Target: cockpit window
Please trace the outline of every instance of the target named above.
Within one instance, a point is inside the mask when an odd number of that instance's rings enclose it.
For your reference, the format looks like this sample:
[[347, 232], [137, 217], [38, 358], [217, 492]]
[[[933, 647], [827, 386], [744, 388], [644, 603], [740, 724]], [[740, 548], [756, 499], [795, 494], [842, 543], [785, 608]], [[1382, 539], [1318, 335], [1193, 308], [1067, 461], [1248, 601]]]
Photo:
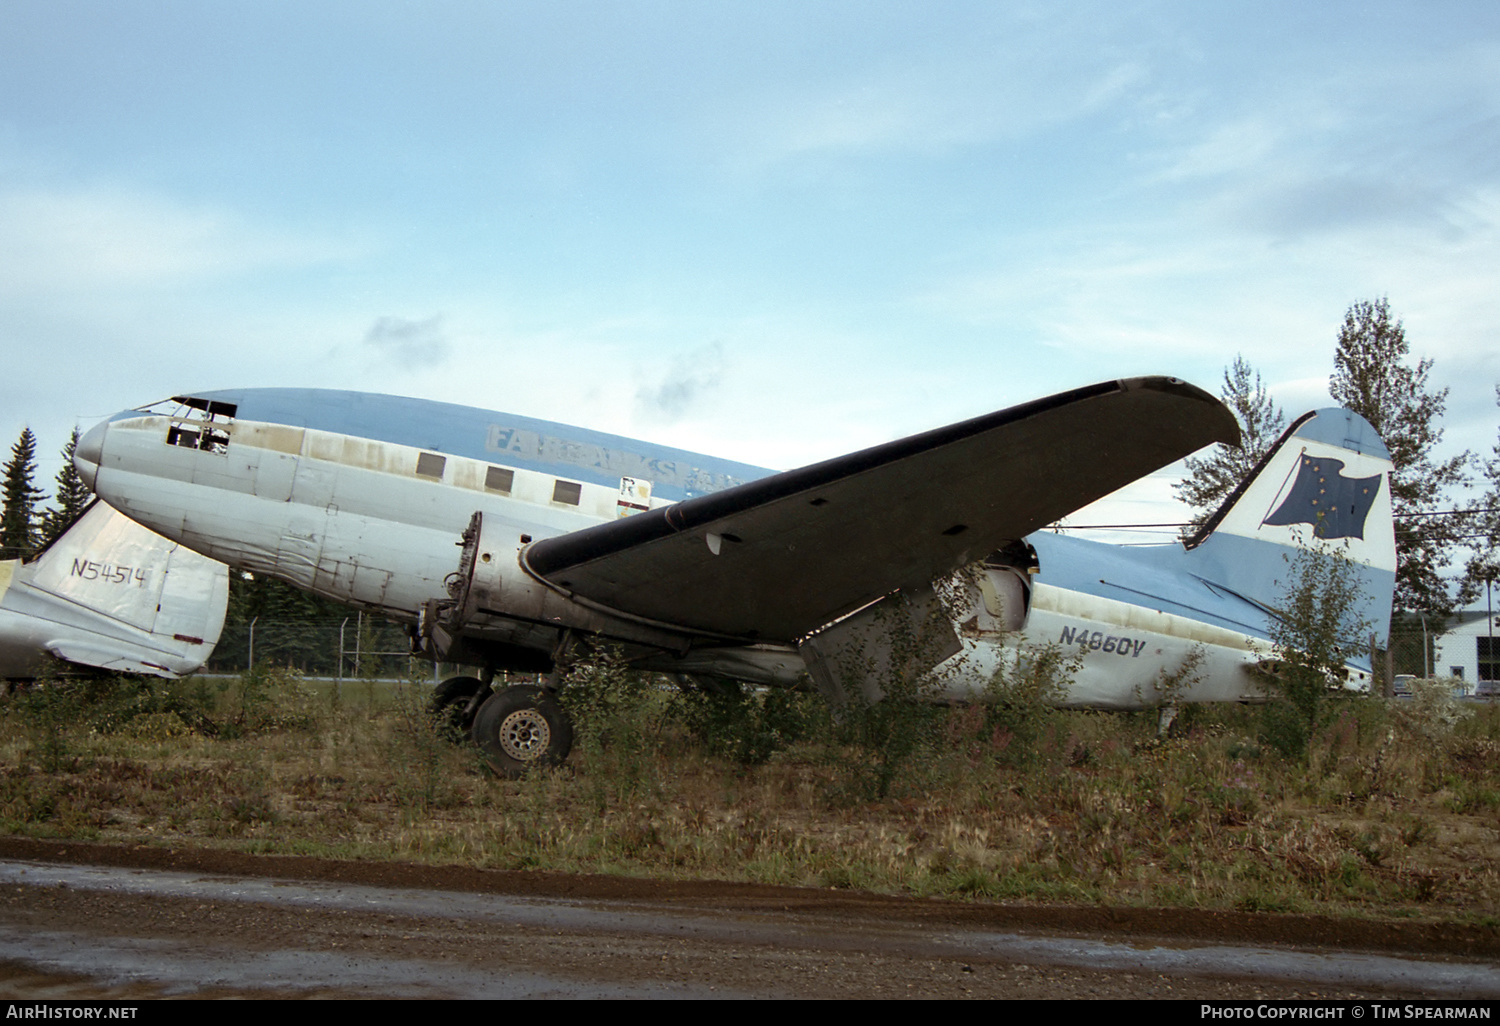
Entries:
[[175, 446], [226, 455], [230, 438], [229, 426], [237, 413], [237, 405], [190, 396], [178, 396], [143, 409], [168, 416], [170, 422], [165, 443]]
[[232, 420], [238, 410], [236, 404], [217, 401], [188, 396], [173, 397], [174, 402], [179, 403], [192, 409], [203, 411], [211, 420], [215, 417], [221, 417]]

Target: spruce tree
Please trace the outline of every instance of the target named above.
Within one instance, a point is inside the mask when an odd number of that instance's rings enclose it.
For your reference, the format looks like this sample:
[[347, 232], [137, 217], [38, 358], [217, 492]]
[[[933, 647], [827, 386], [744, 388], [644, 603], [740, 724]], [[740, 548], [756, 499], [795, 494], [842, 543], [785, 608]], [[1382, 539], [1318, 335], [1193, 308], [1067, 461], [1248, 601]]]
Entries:
[[27, 426], [11, 451], [11, 460], [4, 466], [3, 511], [0, 515], [0, 559], [28, 558], [36, 548], [38, 517], [36, 507], [46, 494], [34, 487], [33, 480], [36, 469], [35, 457], [36, 439]]
[[1185, 462], [1189, 476], [1173, 486], [1179, 498], [1195, 511], [1184, 534], [1189, 537], [1201, 527], [1276, 441], [1285, 427], [1285, 415], [1268, 394], [1259, 374], [1238, 354], [1232, 365], [1225, 369], [1221, 395], [1225, 403], [1234, 413], [1240, 425], [1242, 440], [1239, 449], [1217, 443], [1205, 456], [1189, 456]]
[[[1500, 441], [1496, 442], [1490, 459], [1485, 462], [1483, 471], [1489, 487], [1478, 503], [1473, 518], [1474, 551], [1466, 566], [1465, 599], [1483, 594], [1483, 583], [1500, 581]], [[1496, 402], [1500, 406], [1500, 386], [1496, 387]]]
[[1453, 548], [1467, 529], [1462, 517], [1410, 516], [1436, 511], [1447, 502], [1447, 489], [1466, 483], [1467, 452], [1440, 461], [1434, 453], [1442, 438], [1440, 423], [1449, 389], [1431, 389], [1427, 380], [1433, 361], [1420, 359], [1414, 367], [1408, 365], [1409, 347], [1402, 322], [1392, 317], [1386, 297], [1355, 303], [1348, 309], [1338, 339], [1329, 392], [1338, 403], [1364, 417], [1383, 439], [1392, 456], [1391, 491], [1395, 514], [1398, 559], [1396, 605], [1400, 609], [1446, 615], [1455, 605], [1442, 574]]
[[45, 513], [42, 528], [43, 544], [48, 544], [67, 529], [92, 499], [92, 494], [77, 472], [73, 462], [73, 456], [80, 438], [79, 428], [75, 427], [62, 453], [64, 465], [55, 478], [56, 489], [54, 499], [56, 506]]

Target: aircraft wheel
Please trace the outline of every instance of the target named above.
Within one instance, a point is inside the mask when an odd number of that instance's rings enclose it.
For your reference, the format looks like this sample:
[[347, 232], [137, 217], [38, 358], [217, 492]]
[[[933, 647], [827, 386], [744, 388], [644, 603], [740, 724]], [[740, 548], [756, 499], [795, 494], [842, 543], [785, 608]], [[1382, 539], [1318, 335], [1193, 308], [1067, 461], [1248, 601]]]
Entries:
[[471, 698], [480, 692], [486, 685], [476, 677], [459, 676], [444, 680], [434, 688], [428, 710], [440, 720], [451, 740], [457, 743], [468, 734], [476, 714], [466, 714], [466, 709]]
[[520, 777], [533, 767], [557, 765], [565, 760], [571, 748], [573, 727], [550, 691], [532, 685], [517, 685], [496, 692], [486, 700], [477, 713], [472, 730], [473, 740], [480, 748], [488, 765], [498, 775], [510, 778]]

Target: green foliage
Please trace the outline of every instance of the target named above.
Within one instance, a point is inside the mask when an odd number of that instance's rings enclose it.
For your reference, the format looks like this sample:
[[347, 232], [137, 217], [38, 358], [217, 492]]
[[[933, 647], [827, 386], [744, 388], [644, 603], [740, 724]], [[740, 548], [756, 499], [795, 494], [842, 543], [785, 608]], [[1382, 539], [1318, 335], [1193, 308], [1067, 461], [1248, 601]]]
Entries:
[[395, 777], [397, 801], [414, 817], [433, 809], [452, 805], [457, 795], [452, 780], [466, 755], [478, 769], [478, 752], [470, 746], [456, 746], [453, 742], [453, 728], [444, 711], [432, 709], [430, 699], [431, 689], [412, 675], [396, 684], [391, 710], [393, 720], [387, 757]]
[[75, 691], [57, 675], [51, 665], [43, 668], [32, 685], [17, 695], [16, 710], [31, 736], [33, 758], [45, 773], [61, 772], [71, 755], [69, 736], [76, 721], [79, 704]]
[[73, 462], [73, 456], [80, 438], [80, 431], [75, 426], [62, 452], [63, 466], [56, 476], [54, 499], [56, 506], [47, 510], [42, 517], [42, 543], [48, 544], [65, 531], [90, 503], [93, 495], [78, 474]]
[[[799, 744], [760, 766], [726, 765], [687, 740], [680, 718], [660, 717], [670, 698], [650, 677], [611, 678], [611, 666], [593, 666], [594, 705], [613, 720], [611, 690], [644, 711], [651, 748], [644, 785], [624, 786], [612, 750], [515, 781], [479, 773], [468, 750], [439, 742], [423, 727], [426, 687], [411, 681], [375, 705], [326, 710], [315, 735], [292, 723], [242, 737], [182, 733], [171, 712], [137, 712], [104, 735], [87, 726], [114, 699], [80, 686], [68, 692], [84, 715], [61, 716], [67, 752], [45, 773], [20, 710], [26, 694], [0, 704], [0, 832], [136, 844], [226, 844], [238, 850], [690, 879], [742, 880], [993, 899], [1266, 910], [1457, 919], [1500, 903], [1500, 874], [1488, 866], [1500, 786], [1500, 707], [1483, 704], [1438, 744], [1399, 726], [1411, 702], [1338, 701], [1311, 741], [1312, 757], [1335, 767], [1323, 775], [1250, 744], [1258, 709], [1198, 705], [1187, 736], [1152, 739], [1154, 717], [1035, 708], [1042, 717], [1032, 758], [1013, 765], [955, 744], [937, 744], [903, 767], [886, 800], [841, 808], [852, 795], [821, 745]], [[977, 704], [936, 712], [949, 742], [956, 721], [974, 727], [959, 738], [978, 738], [987, 707]], [[1040, 695], [1043, 673], [1010, 673], [1020, 692]], [[133, 694], [194, 695], [194, 688], [157, 681]], [[205, 686], [219, 717], [230, 695]]]
[[830, 792], [838, 800], [867, 801], [889, 798], [899, 777], [910, 772], [934, 747], [939, 738], [944, 712], [941, 707], [909, 695], [896, 697], [888, 693], [882, 700], [871, 702], [858, 693], [832, 717], [831, 754], [841, 777]]
[[[1483, 475], [1488, 484], [1486, 492], [1475, 504], [1473, 513], [1474, 551], [1467, 564], [1464, 591], [1466, 595], [1480, 595], [1483, 583], [1500, 581], [1500, 441], [1496, 442], [1490, 458], [1483, 464]], [[1500, 386], [1496, 386], [1496, 403], [1500, 406]]]
[[676, 703], [678, 715], [691, 734], [712, 753], [747, 766], [764, 764], [774, 754], [807, 737], [827, 718], [826, 703], [817, 694], [781, 689], [760, 691], [736, 687], [719, 689], [683, 689]]
[[1012, 658], [1002, 663], [986, 687], [982, 703], [981, 738], [988, 742], [991, 758], [1002, 765], [1023, 766], [1039, 757], [1042, 739], [1054, 726], [1058, 718], [1057, 706], [1081, 666], [1081, 653], [1068, 654], [1056, 643], [1038, 647], [1017, 648]]
[[573, 757], [587, 762], [594, 787], [594, 801], [601, 811], [611, 797], [629, 796], [656, 789], [656, 760], [663, 742], [662, 732], [667, 710], [666, 694], [656, 677], [631, 670], [617, 649], [605, 648], [593, 652], [569, 668], [558, 694], [558, 701], [573, 724]]
[[3, 468], [3, 510], [0, 514], [0, 559], [29, 558], [38, 545], [38, 522], [37, 503], [46, 497], [44, 492], [34, 486], [36, 438], [27, 426], [11, 451], [11, 458]]
[[1238, 420], [1241, 431], [1241, 444], [1238, 448], [1217, 444], [1204, 455], [1188, 457], [1184, 463], [1189, 475], [1173, 486], [1179, 498], [1195, 511], [1184, 533], [1190, 535], [1203, 525], [1270, 449], [1284, 429], [1285, 416], [1266, 391], [1260, 374], [1238, 354], [1232, 365], [1225, 369], [1221, 395]]
[[82, 738], [126, 735], [140, 740], [159, 741], [194, 733], [208, 737], [239, 738], [275, 729], [308, 729], [316, 724], [310, 710], [310, 695], [302, 685], [300, 675], [282, 669], [265, 668], [211, 684], [200, 679], [169, 681], [137, 675], [86, 675], [65, 677], [50, 669], [16, 696], [15, 709], [33, 736], [33, 748], [41, 765], [51, 772], [69, 760]]
[[311, 693], [306, 689], [300, 671], [262, 664], [218, 685], [221, 696], [216, 714], [209, 728], [212, 732], [228, 737], [237, 737], [277, 728], [309, 728], [315, 724], [311, 712]]
[[1149, 685], [1150, 695], [1138, 694], [1137, 697], [1143, 700], [1149, 698], [1154, 707], [1159, 709], [1176, 707], [1183, 694], [1200, 682], [1204, 677], [1203, 665], [1207, 656], [1203, 644], [1195, 644], [1175, 669], [1168, 669], [1165, 665], [1159, 670]]
[[1443, 436], [1440, 426], [1449, 389], [1430, 389], [1427, 380], [1433, 362], [1428, 358], [1408, 367], [1409, 347], [1401, 320], [1393, 318], [1386, 297], [1354, 303], [1348, 310], [1339, 334], [1329, 392], [1340, 405], [1364, 417], [1385, 442], [1393, 461], [1390, 484], [1395, 516], [1398, 557], [1396, 606], [1436, 613], [1450, 613], [1454, 603], [1442, 574], [1453, 548], [1467, 529], [1465, 518], [1404, 515], [1439, 509], [1447, 489], [1466, 483], [1465, 470], [1471, 457], [1468, 452], [1441, 461], [1433, 455]]
[[[933, 653], [942, 649], [943, 636], [952, 634], [952, 603], [961, 600], [965, 582], [956, 578], [937, 587], [937, 601], [924, 604], [896, 594], [876, 608], [873, 629], [867, 636], [867, 647], [880, 649], [874, 655], [867, 649], [865, 659], [846, 661], [842, 686], [845, 701], [833, 711], [828, 749], [840, 778], [831, 791], [840, 800], [865, 801], [889, 797], [899, 778], [919, 769], [940, 743], [945, 712], [937, 703], [944, 690], [946, 677], [963, 672], [959, 663], [948, 663], [943, 670], [933, 668]], [[868, 638], [878, 638], [877, 645], [870, 645]]]
[[1300, 548], [1294, 558], [1288, 558], [1288, 571], [1278, 612], [1269, 629], [1278, 665], [1272, 683], [1276, 697], [1263, 706], [1262, 733], [1264, 740], [1285, 756], [1305, 761], [1314, 731], [1324, 722], [1328, 696], [1340, 692], [1347, 675], [1345, 667], [1349, 657], [1361, 651], [1371, 625], [1357, 615], [1363, 592], [1358, 568], [1332, 545]]

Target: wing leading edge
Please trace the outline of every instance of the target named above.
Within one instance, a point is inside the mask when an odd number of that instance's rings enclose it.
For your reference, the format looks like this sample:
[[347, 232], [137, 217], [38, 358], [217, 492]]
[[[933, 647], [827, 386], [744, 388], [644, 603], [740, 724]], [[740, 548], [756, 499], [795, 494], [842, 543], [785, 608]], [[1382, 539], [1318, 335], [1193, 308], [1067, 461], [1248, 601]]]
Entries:
[[748, 640], [793, 641], [897, 588], [917, 586], [988, 553], [1214, 441], [1238, 445], [1240, 431], [1232, 414], [1212, 395], [1176, 379], [1152, 377], [1112, 381], [1081, 388], [632, 517], [535, 542], [522, 551], [526, 570], [554, 587], [629, 614]]

